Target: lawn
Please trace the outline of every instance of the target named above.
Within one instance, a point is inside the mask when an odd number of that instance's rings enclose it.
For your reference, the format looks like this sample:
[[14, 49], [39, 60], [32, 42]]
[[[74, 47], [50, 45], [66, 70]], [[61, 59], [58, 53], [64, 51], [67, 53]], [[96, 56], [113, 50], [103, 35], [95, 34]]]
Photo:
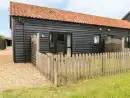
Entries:
[[118, 75], [112, 76], [108, 76], [96, 79], [87, 80], [79, 83], [77, 84], [70, 84], [66, 86], [58, 87], [50, 87], [44, 86], [46, 87], [29, 88], [23, 88], [11, 90], [7, 90], [1, 93], [0, 96], [4, 96], [1, 98], [130, 98], [130, 72], [126, 73], [125, 73]]

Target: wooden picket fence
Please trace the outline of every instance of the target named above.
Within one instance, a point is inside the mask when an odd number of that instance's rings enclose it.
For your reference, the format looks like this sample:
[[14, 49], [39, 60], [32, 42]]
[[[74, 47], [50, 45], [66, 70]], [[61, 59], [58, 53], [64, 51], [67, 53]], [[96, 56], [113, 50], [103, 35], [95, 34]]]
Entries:
[[43, 75], [44, 75], [57, 86], [67, 84], [65, 83], [72, 82], [77, 82], [77, 81], [86, 79], [95, 78], [103, 76], [107, 76], [116, 74], [130, 70], [130, 54], [129, 49], [128, 51], [120, 52], [107, 53], [83, 54], [73, 54], [70, 58], [70, 56], [60, 54], [56, 55], [50, 54], [45, 54], [38, 52], [37, 51], [36, 58], [36, 66]]

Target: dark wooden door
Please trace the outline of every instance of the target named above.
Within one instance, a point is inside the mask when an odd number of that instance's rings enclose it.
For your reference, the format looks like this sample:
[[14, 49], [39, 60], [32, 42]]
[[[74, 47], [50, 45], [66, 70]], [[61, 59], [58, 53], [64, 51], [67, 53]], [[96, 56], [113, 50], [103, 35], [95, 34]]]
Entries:
[[71, 33], [67, 33], [55, 32], [51, 32], [50, 35], [50, 52], [54, 53], [58, 53], [67, 54], [65, 53], [70, 54], [72, 53], [72, 34]]
[[56, 49], [56, 53], [60, 53], [65, 54], [66, 52], [66, 37], [65, 33], [57, 33], [56, 36], [56, 45], [55, 43], [56, 47], [55, 46]]

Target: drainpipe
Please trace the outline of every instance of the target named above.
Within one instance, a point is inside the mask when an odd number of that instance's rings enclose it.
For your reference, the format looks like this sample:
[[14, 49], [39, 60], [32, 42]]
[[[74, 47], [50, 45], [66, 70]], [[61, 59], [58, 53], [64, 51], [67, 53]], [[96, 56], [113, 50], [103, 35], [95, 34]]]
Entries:
[[23, 51], [24, 59], [24, 63], [28, 62], [26, 60], [26, 42], [25, 41], [26, 39], [24, 27], [24, 22], [20, 20], [22, 19], [19, 17], [19, 21], [23, 26]]

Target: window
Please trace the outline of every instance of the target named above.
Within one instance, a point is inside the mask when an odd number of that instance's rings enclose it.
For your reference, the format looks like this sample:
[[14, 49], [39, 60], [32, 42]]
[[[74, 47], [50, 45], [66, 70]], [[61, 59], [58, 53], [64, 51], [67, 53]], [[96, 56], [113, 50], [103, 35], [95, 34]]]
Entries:
[[60, 53], [58, 52], [63, 53], [67, 53], [69, 55], [73, 54], [72, 53], [72, 34], [70, 33], [63, 33], [53, 32], [55, 33], [51, 32], [49, 36], [49, 49], [51, 53]]
[[69, 32], [67, 35], [67, 54], [70, 55], [71, 55], [72, 51], [71, 52], [72, 48], [72, 43], [71, 45], [72, 39], [71, 38], [72, 36]]
[[56, 45], [56, 52], [59, 53], [65, 53], [65, 34], [63, 33], [57, 33], [56, 36], [57, 36]]
[[126, 42], [129, 43], [130, 43], [130, 36], [126, 37]]
[[130, 48], [130, 36], [127, 36], [125, 39], [125, 46], [126, 48]]
[[107, 35], [107, 40], [111, 40], [112, 39], [112, 35]]
[[55, 52], [54, 43], [54, 33], [50, 33], [50, 52]]
[[126, 39], [125, 43], [126, 41], [125, 46], [128, 48], [130, 48], [130, 36], [127, 36]]
[[64, 34], [58, 34], [57, 36], [57, 40], [60, 41], [64, 41]]
[[110, 40], [115, 37], [112, 35], [107, 35], [107, 40]]
[[100, 42], [100, 35], [98, 34], [99, 35], [94, 35], [94, 44], [99, 44]]

